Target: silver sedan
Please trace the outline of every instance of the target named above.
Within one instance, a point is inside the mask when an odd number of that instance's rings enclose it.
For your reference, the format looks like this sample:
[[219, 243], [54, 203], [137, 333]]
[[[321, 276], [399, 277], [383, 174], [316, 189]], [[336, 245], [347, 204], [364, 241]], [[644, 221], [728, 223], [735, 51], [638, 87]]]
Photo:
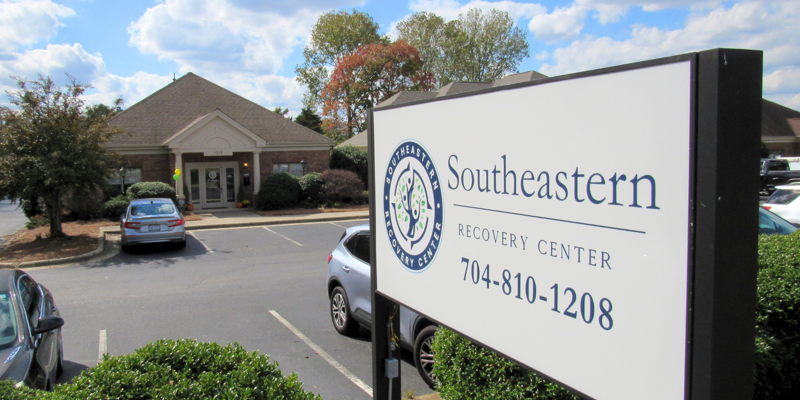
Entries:
[[185, 220], [171, 199], [165, 198], [155, 198], [153, 199], [146, 199], [132, 200], [122, 217], [120, 229], [122, 233], [121, 244], [123, 250], [127, 250], [131, 245], [147, 243], [172, 242], [178, 244], [181, 249], [186, 246]]

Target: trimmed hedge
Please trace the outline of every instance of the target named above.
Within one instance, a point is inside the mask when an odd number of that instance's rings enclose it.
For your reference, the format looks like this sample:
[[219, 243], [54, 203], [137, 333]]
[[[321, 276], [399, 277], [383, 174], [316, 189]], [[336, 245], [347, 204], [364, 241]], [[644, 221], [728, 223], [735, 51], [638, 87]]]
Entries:
[[149, 344], [127, 355], [114, 357], [107, 356], [95, 367], [84, 371], [70, 383], [57, 386], [53, 392], [34, 391], [26, 388], [15, 389], [7, 383], [0, 386], [0, 398], [20, 400], [37, 399], [53, 400], [82, 399], [92, 400], [111, 399], [264, 399], [321, 400], [320, 396], [305, 391], [294, 373], [284, 377], [277, 364], [269, 361], [269, 356], [254, 352], [250, 353], [237, 343], [224, 346], [214, 343], [205, 343], [190, 339], [175, 340], [161, 340]]
[[343, 169], [353, 172], [358, 176], [362, 183], [368, 183], [368, 173], [369, 169], [368, 162], [368, 153], [353, 146], [344, 146], [339, 148], [334, 148], [331, 152], [329, 165], [331, 169]]
[[790, 235], [763, 235], [759, 236], [758, 261], [759, 266], [757, 290], [758, 303], [756, 308], [755, 365], [755, 382], [754, 399], [800, 399], [800, 230]]
[[146, 198], [169, 198], [176, 202], [176, 191], [169, 185], [162, 182], [140, 182], [131, 186], [127, 191], [127, 196], [132, 200]]
[[325, 195], [326, 201], [331, 202], [350, 201], [359, 198], [363, 189], [363, 184], [356, 174], [350, 171], [341, 169], [330, 169], [323, 172], [321, 176], [321, 180], [323, 184], [323, 191]]
[[324, 200], [323, 184], [320, 173], [313, 172], [307, 174], [299, 179], [299, 183], [301, 190], [301, 196], [302, 200], [307, 201], [315, 205], [323, 203], [325, 199]]
[[454, 400], [491, 399], [528, 399], [551, 400], [578, 400], [579, 398], [557, 384], [548, 381], [529, 371], [510, 362], [490, 351], [473, 344], [469, 340], [441, 326], [437, 331], [432, 346], [435, 361], [433, 369], [438, 391], [443, 399]]
[[274, 210], [292, 207], [299, 203], [300, 200], [301, 190], [298, 178], [285, 172], [281, 172], [272, 175], [267, 178], [262, 185], [257, 195], [255, 207], [260, 210]]
[[106, 218], [113, 219], [119, 219], [126, 210], [130, 200], [127, 195], [119, 195], [105, 202], [102, 206], [100, 210], [101, 216]]

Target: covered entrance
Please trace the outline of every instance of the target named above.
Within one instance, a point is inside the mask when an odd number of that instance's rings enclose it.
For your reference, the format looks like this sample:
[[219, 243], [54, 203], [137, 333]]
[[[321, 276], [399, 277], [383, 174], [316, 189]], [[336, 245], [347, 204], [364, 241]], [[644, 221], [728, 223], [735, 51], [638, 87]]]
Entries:
[[187, 199], [190, 203], [203, 209], [231, 208], [236, 206], [236, 195], [239, 189], [240, 181], [237, 162], [232, 162], [210, 163], [187, 163], [185, 167], [189, 178], [189, 199]]
[[[235, 208], [239, 187], [242, 182], [240, 176], [240, 161], [229, 161], [234, 158], [234, 153], [251, 153], [252, 160], [253, 193], [257, 193], [260, 187], [260, 154], [267, 145], [266, 141], [218, 110], [215, 111], [199, 118], [166, 140], [162, 144], [167, 145], [175, 156], [175, 165], [182, 165], [185, 172], [178, 177], [177, 190], [179, 196], [185, 196], [188, 203], [203, 209]], [[202, 162], [188, 162], [184, 165], [182, 161], [185, 153], [203, 153]], [[214, 161], [214, 158], [227, 158], [226, 161]], [[185, 181], [188, 192], [183, 194]], [[196, 156], [192, 161], [199, 161]]]

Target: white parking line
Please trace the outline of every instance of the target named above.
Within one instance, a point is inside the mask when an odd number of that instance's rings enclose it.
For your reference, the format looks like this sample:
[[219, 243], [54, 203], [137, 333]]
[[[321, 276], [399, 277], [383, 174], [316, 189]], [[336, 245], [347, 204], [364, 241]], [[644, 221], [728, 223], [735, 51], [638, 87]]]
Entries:
[[107, 353], [107, 331], [105, 330], [100, 330], [99, 333], [99, 339], [98, 358], [98, 362], [102, 361], [103, 359], [103, 355]]
[[330, 222], [330, 224], [341, 228], [347, 229], [347, 227], [343, 226], [333, 222]]
[[372, 388], [356, 376], [333, 358], [321, 348], [313, 342], [284, 318], [274, 310], [268, 311], [299, 338], [303, 341], [324, 359], [335, 368], [371, 397], [373, 396], [373, 392]]
[[210, 248], [192, 232], [187, 232], [187, 234], [192, 236], [193, 237], [205, 248], [207, 252], [212, 253], [214, 253], [214, 251]]
[[262, 227], [262, 228], [279, 236], [299, 246], [303, 246], [302, 244], [295, 241], [270, 229], [267, 227]]

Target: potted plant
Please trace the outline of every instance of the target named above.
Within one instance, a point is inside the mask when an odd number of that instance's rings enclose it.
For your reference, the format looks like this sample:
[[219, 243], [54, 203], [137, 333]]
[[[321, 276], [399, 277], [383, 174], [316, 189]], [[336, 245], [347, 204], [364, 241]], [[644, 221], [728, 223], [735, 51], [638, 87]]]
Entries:
[[240, 184], [238, 190], [236, 198], [237, 203], [236, 204], [236, 208], [240, 208], [244, 207], [243, 200], [244, 202], [244, 185]]
[[251, 204], [252, 203], [248, 200], [244, 200], [242, 203], [245, 208], [250, 206]]

